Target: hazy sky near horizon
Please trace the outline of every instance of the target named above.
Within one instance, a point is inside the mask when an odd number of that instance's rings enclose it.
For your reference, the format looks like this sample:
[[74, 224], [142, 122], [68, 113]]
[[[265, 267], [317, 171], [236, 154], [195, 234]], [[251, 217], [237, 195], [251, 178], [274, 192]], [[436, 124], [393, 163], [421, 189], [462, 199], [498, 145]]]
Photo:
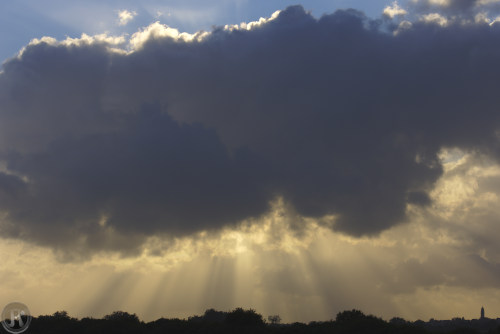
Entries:
[[279, 314], [286, 321], [329, 320], [342, 310], [355, 308], [387, 319], [396, 316], [412, 319], [478, 317], [482, 305], [490, 318], [500, 317], [500, 196], [500, 38], [500, 0], [413, 0], [406, 2], [364, 1], [311, 1], [298, 6], [286, 1], [268, 2], [232, 1], [137, 1], [33, 2], [0, 3], [0, 42], [4, 60], [0, 74], [0, 251], [2, 256], [0, 300], [25, 302], [36, 315], [65, 310], [75, 317], [102, 316], [118, 309], [138, 314], [143, 319], [190, 316], [211, 308], [229, 310], [236, 307], [253, 308], [264, 315]]

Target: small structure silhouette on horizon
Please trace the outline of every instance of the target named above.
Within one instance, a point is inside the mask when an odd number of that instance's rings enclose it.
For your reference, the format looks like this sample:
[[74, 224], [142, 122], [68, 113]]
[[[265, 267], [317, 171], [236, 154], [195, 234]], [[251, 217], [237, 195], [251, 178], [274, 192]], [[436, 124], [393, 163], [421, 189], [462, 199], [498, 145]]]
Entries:
[[481, 307], [481, 314], [480, 319], [484, 319], [485, 317], [484, 307]]

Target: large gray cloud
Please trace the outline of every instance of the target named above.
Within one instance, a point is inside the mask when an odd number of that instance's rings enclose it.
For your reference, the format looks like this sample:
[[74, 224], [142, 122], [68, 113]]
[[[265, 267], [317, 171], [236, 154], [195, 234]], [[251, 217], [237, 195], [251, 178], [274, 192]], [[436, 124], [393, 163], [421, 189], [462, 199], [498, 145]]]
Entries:
[[[41, 42], [28, 45], [20, 57], [5, 63], [0, 78], [0, 153], [6, 168], [0, 175], [1, 209], [5, 214], [3, 231], [10, 235], [57, 247], [72, 247], [74, 239], [93, 249], [128, 249], [138, 247], [145, 236], [157, 233], [179, 235], [218, 228], [266, 213], [270, 201], [280, 196], [302, 216], [319, 217], [332, 214], [338, 216], [334, 229], [354, 235], [374, 234], [406, 220], [406, 204], [429, 205], [428, 192], [443, 172], [437, 154], [442, 147], [456, 146], [466, 150], [478, 150], [494, 155], [498, 153], [500, 49], [500, 25], [452, 23], [444, 27], [422, 21], [392, 34], [381, 21], [371, 20], [355, 10], [340, 11], [316, 19], [299, 7], [290, 7], [268, 22], [249, 30], [216, 29], [199, 41], [188, 42], [166, 36], [152, 35], [136, 50], [128, 54], [112, 52], [105, 42], [58, 44]], [[133, 238], [110, 244], [103, 241], [105, 228]]]

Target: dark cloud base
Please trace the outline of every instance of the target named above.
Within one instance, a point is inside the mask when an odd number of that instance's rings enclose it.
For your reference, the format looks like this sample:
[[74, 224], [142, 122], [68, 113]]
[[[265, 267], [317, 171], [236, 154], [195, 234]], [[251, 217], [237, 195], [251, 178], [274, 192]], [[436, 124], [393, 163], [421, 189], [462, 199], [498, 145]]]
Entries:
[[437, 155], [442, 147], [456, 147], [498, 156], [500, 25], [452, 23], [444, 27], [422, 21], [393, 34], [385, 20], [372, 20], [355, 10], [338, 11], [317, 20], [298, 6], [283, 10], [277, 18], [248, 31], [217, 28], [201, 41], [187, 42], [169, 37], [152, 37], [137, 50], [127, 55], [110, 51], [106, 44], [98, 42], [73, 45], [40, 43], [27, 46], [21, 57], [7, 61], [0, 76], [0, 154], [7, 171], [0, 173], [0, 207], [6, 216], [3, 225], [9, 235], [56, 247], [72, 247], [73, 241], [85, 238], [88, 249], [126, 249], [139, 246], [142, 241], [113, 243], [95, 242], [107, 227], [124, 236], [184, 235], [203, 230], [212, 230], [265, 214], [271, 201], [280, 196], [304, 217], [338, 216], [334, 229], [356, 236], [375, 234], [405, 220], [406, 205], [431, 205], [428, 193], [443, 171]]

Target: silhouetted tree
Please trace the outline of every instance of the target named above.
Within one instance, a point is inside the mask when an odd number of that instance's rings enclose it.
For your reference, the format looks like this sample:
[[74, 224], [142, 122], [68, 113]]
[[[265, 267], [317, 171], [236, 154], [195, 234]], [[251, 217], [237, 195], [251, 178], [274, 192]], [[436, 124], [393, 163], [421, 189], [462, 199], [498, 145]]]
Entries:
[[263, 320], [262, 315], [258, 314], [254, 309], [245, 310], [241, 308], [236, 308], [236, 309], [228, 313], [226, 318], [226, 322], [231, 325], [252, 327], [265, 325]]
[[362, 321], [367, 317], [363, 312], [359, 310], [354, 309], [350, 311], [347, 311], [339, 312], [336, 317], [336, 322], [340, 323], [343, 322], [349, 322]]
[[204, 314], [202, 318], [203, 318], [203, 320], [211, 322], [223, 322], [225, 321], [227, 316], [227, 312], [219, 311], [217, 311], [213, 309], [207, 309]]
[[58, 311], [51, 315], [43, 315], [33, 319], [30, 325], [28, 333], [45, 333], [43, 332], [57, 333], [76, 332], [79, 325], [79, 321], [75, 318], [71, 318], [66, 311]]
[[54, 319], [59, 320], [70, 319], [70, 317], [67, 312], [67, 311], [62, 310], [64, 311], [56, 311], [52, 316]]
[[280, 323], [281, 321], [281, 317], [278, 315], [270, 315], [269, 317], [268, 315], [268, 320], [271, 324], [275, 325]]
[[116, 311], [108, 315], [105, 315], [104, 318], [106, 320], [116, 321], [125, 322], [139, 322], [139, 320], [136, 314], [130, 314], [127, 312], [120, 311]]
[[375, 317], [371, 315], [366, 315], [362, 312], [358, 310], [354, 309], [350, 311], [344, 311], [337, 314], [335, 324], [336, 329], [340, 332], [347, 333], [379, 333], [386, 332], [388, 325], [386, 322], [379, 318]]
[[127, 312], [120, 311], [116, 311], [106, 316], [105, 315], [103, 319], [107, 321], [104, 324], [106, 334], [107, 333], [139, 333], [140, 331], [141, 323], [138, 318], [136, 314], [130, 314]]

